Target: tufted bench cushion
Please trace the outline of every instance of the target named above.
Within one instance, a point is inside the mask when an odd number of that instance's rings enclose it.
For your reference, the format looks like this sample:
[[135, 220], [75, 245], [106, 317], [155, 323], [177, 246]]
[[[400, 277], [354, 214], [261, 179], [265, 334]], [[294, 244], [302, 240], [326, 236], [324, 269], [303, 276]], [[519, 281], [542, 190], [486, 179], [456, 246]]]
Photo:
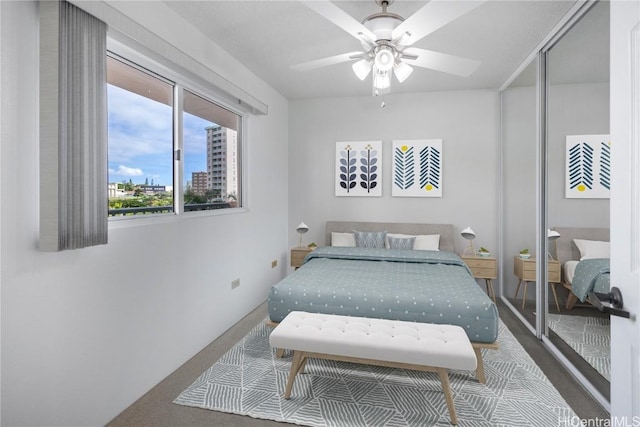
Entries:
[[459, 326], [364, 318], [301, 312], [290, 312], [270, 334], [270, 346], [293, 350], [294, 355], [284, 398], [289, 398], [295, 377], [303, 368], [307, 358], [320, 358], [419, 370], [434, 371], [439, 373], [446, 399], [452, 423], [457, 423], [448, 377], [447, 369], [466, 370], [475, 370], [477, 365], [476, 355], [465, 331]]

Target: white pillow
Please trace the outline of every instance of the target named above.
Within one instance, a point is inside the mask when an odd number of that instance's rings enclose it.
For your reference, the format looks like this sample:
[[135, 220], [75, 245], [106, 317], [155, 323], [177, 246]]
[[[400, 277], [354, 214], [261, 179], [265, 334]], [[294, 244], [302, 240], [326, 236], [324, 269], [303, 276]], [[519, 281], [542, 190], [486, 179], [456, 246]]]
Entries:
[[599, 258], [610, 258], [610, 242], [600, 241], [583, 240], [579, 239], [573, 239], [580, 252], [581, 256], [580, 260]]
[[356, 247], [355, 237], [353, 233], [349, 233], [331, 232], [331, 246], [342, 247]]
[[439, 251], [439, 246], [440, 234], [434, 235], [417, 235], [414, 243], [413, 250], [426, 250]]

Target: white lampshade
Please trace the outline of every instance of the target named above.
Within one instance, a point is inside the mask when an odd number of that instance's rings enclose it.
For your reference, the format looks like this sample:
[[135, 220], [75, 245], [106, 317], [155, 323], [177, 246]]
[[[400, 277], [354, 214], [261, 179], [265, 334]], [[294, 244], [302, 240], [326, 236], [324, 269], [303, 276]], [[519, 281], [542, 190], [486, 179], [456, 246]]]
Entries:
[[352, 68], [357, 77], [362, 81], [367, 77], [371, 70], [371, 64], [369, 60], [365, 59], [361, 59], [360, 61], [355, 62], [352, 66]]
[[466, 239], [469, 240], [473, 240], [476, 236], [475, 232], [470, 228], [472, 227], [467, 227], [461, 231], [461, 236]]
[[[558, 231], [549, 229], [547, 231], [547, 238], [549, 242], [553, 242], [562, 236], [560, 234]], [[551, 248], [549, 247], [548, 257], [552, 260], [554, 259], [551, 253]]]
[[378, 51], [375, 56], [374, 61], [376, 66], [378, 70], [383, 71], [388, 71], [392, 69], [395, 62], [395, 58], [392, 50], [388, 48], [383, 46]]
[[411, 66], [404, 62], [398, 62], [394, 67], [394, 73], [396, 77], [400, 83], [404, 82], [409, 76], [412, 73], [413, 69]]
[[296, 229], [296, 230], [299, 234], [303, 234], [307, 232], [309, 229], [307, 225], [303, 222], [301, 222]]
[[376, 70], [374, 77], [373, 84], [374, 88], [379, 89], [385, 89], [390, 87], [390, 77], [388, 72]]
[[560, 233], [558, 231], [554, 230], [548, 229], [547, 236], [548, 240], [553, 241], [561, 237]]
[[303, 222], [302, 222], [297, 226], [296, 230], [298, 234], [299, 232], [300, 237], [299, 242], [299, 246], [302, 246], [302, 235], [308, 231], [309, 229], [307, 225]]
[[462, 254], [464, 255], [469, 251], [472, 253], [470, 254], [475, 256], [475, 250], [474, 250], [472, 241], [476, 236], [475, 232], [469, 227], [471, 226], [467, 227], [461, 231], [461, 236], [466, 239], [469, 240], [469, 247], [465, 248], [465, 249]]

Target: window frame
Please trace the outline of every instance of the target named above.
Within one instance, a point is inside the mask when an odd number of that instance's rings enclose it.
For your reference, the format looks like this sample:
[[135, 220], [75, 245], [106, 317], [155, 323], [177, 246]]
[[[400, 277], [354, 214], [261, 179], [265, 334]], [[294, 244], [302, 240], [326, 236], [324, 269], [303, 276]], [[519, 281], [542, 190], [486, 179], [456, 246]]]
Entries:
[[[167, 213], [155, 213], [151, 215], [138, 215], [109, 217], [109, 227], [114, 227], [166, 222], [185, 219], [234, 214], [246, 212], [248, 208], [247, 169], [247, 132], [250, 113], [238, 108], [234, 108], [219, 88], [204, 79], [190, 73], [174, 63], [157, 55], [148, 55], [134, 48], [107, 36], [107, 55], [172, 84], [173, 88], [173, 188], [173, 212]], [[237, 165], [238, 169], [239, 207], [220, 209], [191, 211], [185, 212], [184, 207], [184, 193], [186, 189], [184, 173], [184, 163], [183, 110], [185, 89], [190, 92], [239, 116], [240, 125], [237, 131], [238, 143], [237, 151], [238, 157]]]

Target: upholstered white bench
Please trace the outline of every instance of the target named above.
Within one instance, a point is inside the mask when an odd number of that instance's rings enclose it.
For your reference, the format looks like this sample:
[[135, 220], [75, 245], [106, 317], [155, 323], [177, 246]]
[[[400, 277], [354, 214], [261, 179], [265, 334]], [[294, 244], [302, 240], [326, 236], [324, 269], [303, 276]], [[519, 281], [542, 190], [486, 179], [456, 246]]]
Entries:
[[290, 349], [294, 352], [284, 398], [289, 400], [296, 375], [303, 370], [308, 358], [317, 358], [407, 369], [438, 372], [449, 412], [451, 423], [458, 424], [448, 376], [448, 369], [467, 370], [475, 370], [477, 365], [476, 354], [463, 328], [459, 326], [364, 318], [301, 312], [291, 312], [270, 334], [270, 346], [280, 349]]

